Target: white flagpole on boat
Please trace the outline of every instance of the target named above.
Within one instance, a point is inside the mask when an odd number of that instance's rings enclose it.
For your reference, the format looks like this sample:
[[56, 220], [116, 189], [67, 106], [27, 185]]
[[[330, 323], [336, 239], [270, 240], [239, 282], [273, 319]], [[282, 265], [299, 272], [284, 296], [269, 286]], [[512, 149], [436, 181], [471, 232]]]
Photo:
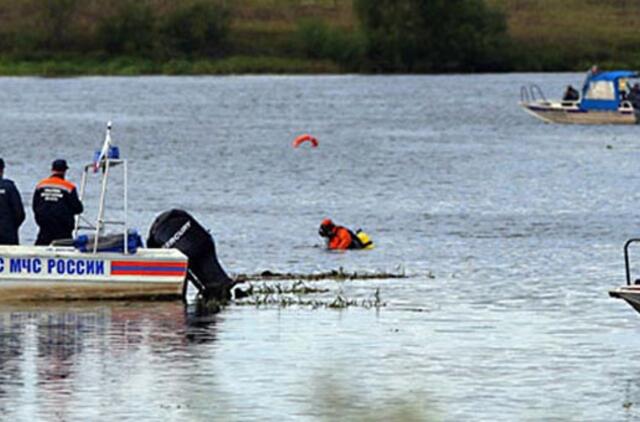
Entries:
[[99, 155], [96, 160], [94, 164], [94, 173], [98, 170], [102, 161], [106, 158], [108, 158], [109, 149], [112, 142], [110, 133], [112, 125], [111, 120], [107, 124], [107, 129], [104, 143]]
[[108, 153], [111, 142], [111, 138], [110, 134], [111, 128], [111, 121], [109, 121], [107, 125], [107, 129], [103, 147], [96, 163], [96, 171], [104, 160], [102, 183], [98, 214], [98, 218], [97, 218], [93, 252], [95, 253], [98, 248], [99, 237], [103, 229], [104, 223], [104, 206], [106, 195], [107, 185], [107, 181], [109, 173], [110, 162], [108, 157]]

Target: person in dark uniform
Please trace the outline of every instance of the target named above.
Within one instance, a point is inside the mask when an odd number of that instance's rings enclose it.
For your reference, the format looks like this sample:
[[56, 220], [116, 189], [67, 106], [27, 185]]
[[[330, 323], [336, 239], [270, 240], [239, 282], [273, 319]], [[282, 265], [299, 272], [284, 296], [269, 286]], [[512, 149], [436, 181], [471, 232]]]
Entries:
[[578, 91], [571, 85], [568, 85], [563, 96], [563, 101], [575, 101], [579, 100], [580, 95]]
[[632, 104], [635, 109], [640, 109], [640, 85], [636, 82], [631, 88], [627, 96], [627, 100], [629, 100]]
[[20, 194], [17, 189], [13, 181], [3, 178], [5, 165], [4, 160], [0, 157], [0, 244], [5, 245], [15, 245], [19, 244], [19, 239], [18, 232], [20, 225], [25, 221], [25, 214], [23, 205]]
[[36, 187], [33, 197], [33, 209], [36, 222], [40, 228], [35, 245], [49, 245], [54, 240], [71, 238], [74, 225], [74, 216], [83, 212], [83, 206], [78, 197], [76, 186], [69, 181], [65, 180], [65, 175], [68, 168], [66, 160], [58, 159], [52, 162], [52, 172], [51, 176], [40, 181]]

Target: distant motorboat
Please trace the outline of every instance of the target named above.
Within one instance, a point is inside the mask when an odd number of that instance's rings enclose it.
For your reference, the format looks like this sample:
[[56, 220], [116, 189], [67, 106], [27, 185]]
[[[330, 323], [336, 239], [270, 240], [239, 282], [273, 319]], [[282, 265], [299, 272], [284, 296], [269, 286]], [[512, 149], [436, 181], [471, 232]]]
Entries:
[[541, 88], [537, 85], [533, 84], [521, 87], [521, 99], [520, 104], [526, 112], [548, 123], [583, 124], [638, 124], [640, 117], [640, 97], [635, 105], [632, 96], [636, 94], [629, 84], [629, 80], [638, 78], [639, 74], [635, 71], [617, 70], [616, 71], [590, 72], [585, 80], [577, 98], [551, 101], [546, 99]]

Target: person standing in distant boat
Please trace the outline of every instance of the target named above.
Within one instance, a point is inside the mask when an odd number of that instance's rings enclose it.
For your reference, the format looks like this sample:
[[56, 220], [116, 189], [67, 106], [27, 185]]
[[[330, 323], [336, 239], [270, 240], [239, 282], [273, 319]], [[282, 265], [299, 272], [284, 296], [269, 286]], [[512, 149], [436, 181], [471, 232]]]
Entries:
[[640, 85], [636, 82], [630, 89], [626, 99], [631, 102], [634, 108], [636, 109], [640, 109]]
[[36, 222], [40, 228], [35, 245], [49, 245], [54, 240], [71, 238], [75, 220], [74, 215], [82, 213], [83, 206], [78, 197], [75, 184], [64, 179], [68, 168], [66, 160], [58, 159], [52, 162], [52, 172], [51, 176], [40, 181], [36, 187], [33, 197], [33, 209]]
[[585, 83], [590, 80], [601, 72], [598, 66], [594, 64], [591, 67], [588, 71], [586, 76]]
[[563, 101], [575, 101], [579, 100], [579, 93], [572, 85], [568, 85], [563, 96]]
[[21, 196], [13, 181], [3, 177], [5, 165], [4, 159], [0, 158], [0, 244], [5, 245], [19, 245], [19, 239], [18, 233], [20, 225], [25, 221], [25, 214]]

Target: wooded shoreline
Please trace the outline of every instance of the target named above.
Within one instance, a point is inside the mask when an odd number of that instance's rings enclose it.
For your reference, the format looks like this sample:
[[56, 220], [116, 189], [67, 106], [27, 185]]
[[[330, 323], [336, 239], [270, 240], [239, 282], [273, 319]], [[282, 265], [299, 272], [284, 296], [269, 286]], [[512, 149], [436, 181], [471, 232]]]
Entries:
[[111, 0], [107, 9], [102, 0], [0, 0], [0, 76], [165, 75], [401, 73], [411, 74], [546, 71], [582, 71], [596, 62], [602, 68], [640, 68], [640, 36], [634, 24], [640, 16], [640, 3], [617, 0], [535, 0], [524, 2], [516, 0], [236, 0], [185, 0], [178, 2], [166, 0]]

